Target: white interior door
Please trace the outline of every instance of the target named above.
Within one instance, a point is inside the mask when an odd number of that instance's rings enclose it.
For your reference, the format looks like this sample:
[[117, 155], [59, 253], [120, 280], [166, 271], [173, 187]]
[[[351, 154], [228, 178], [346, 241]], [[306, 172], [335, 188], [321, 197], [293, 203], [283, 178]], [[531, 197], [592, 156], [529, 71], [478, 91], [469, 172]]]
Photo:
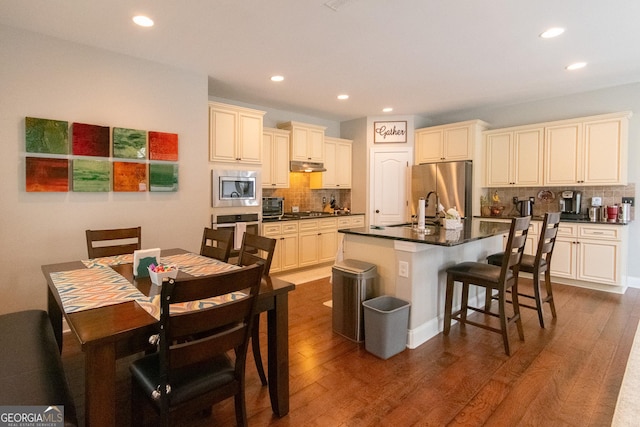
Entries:
[[372, 150], [372, 180], [374, 184], [371, 190], [372, 200], [370, 216], [372, 225], [387, 225], [407, 222], [409, 165], [411, 155], [408, 149], [400, 149], [392, 151]]

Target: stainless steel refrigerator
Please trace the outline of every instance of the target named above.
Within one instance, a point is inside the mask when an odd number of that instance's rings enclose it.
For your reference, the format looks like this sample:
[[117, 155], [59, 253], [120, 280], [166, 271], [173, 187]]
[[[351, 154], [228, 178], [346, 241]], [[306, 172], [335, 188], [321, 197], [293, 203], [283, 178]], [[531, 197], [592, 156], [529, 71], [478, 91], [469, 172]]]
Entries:
[[436, 215], [438, 203], [442, 205], [445, 210], [455, 207], [462, 217], [472, 217], [472, 161], [455, 161], [453, 162], [427, 163], [413, 166], [411, 185], [412, 203], [411, 207], [412, 215], [417, 215], [419, 198], [423, 197], [426, 201], [425, 216], [433, 219]]

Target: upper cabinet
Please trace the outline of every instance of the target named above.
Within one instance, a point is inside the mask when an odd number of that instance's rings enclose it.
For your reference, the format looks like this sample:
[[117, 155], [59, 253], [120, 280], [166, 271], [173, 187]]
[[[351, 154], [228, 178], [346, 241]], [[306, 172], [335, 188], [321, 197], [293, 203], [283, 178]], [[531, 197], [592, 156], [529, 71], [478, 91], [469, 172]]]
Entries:
[[210, 161], [219, 162], [245, 163], [258, 164], [262, 163], [262, 148], [263, 120], [264, 112], [220, 103], [209, 102], [209, 129]]
[[290, 133], [284, 130], [268, 128], [264, 128], [263, 135], [263, 152], [262, 175], [262, 186], [266, 188], [289, 188], [289, 155]]
[[627, 184], [628, 121], [630, 114], [625, 113], [594, 117], [576, 121], [571, 121], [547, 127], [545, 137], [545, 185], [598, 185]]
[[295, 160], [317, 162], [324, 162], [325, 157], [324, 150], [324, 138], [325, 127], [303, 123], [295, 122], [287, 122], [276, 125], [278, 128], [287, 130], [291, 132], [290, 152], [291, 160]]
[[344, 139], [325, 137], [325, 158], [324, 165], [326, 172], [315, 172], [311, 174], [310, 181], [310, 189], [332, 188], [345, 189], [351, 188], [351, 175], [352, 167], [351, 163], [352, 157], [352, 141]]
[[628, 122], [631, 112], [616, 113], [493, 130], [483, 132], [485, 148], [485, 186], [490, 187], [525, 186], [627, 185]]
[[415, 164], [448, 161], [469, 160], [473, 160], [475, 145], [480, 142], [476, 140], [481, 136], [482, 130], [486, 129], [487, 124], [479, 120], [470, 121], [450, 124], [419, 129], [415, 130]]
[[521, 186], [535, 186], [542, 185], [544, 128], [540, 127], [526, 128], [520, 127], [484, 132], [486, 173], [485, 178], [486, 186], [492, 187]]

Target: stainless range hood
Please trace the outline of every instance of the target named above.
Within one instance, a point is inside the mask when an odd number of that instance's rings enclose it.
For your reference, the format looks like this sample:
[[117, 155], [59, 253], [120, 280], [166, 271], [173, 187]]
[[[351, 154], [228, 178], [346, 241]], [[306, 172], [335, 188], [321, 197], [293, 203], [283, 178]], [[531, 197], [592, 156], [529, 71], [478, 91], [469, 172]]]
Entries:
[[316, 162], [290, 161], [290, 172], [322, 172], [326, 171], [323, 164], [324, 163]]

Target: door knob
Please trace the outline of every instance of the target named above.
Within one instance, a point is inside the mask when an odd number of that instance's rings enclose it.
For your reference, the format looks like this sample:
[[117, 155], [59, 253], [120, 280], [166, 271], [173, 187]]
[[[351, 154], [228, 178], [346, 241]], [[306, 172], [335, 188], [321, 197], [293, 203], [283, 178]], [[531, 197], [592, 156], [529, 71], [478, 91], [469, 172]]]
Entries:
[[380, 213], [380, 212], [377, 208], [375, 212], [376, 213]]

